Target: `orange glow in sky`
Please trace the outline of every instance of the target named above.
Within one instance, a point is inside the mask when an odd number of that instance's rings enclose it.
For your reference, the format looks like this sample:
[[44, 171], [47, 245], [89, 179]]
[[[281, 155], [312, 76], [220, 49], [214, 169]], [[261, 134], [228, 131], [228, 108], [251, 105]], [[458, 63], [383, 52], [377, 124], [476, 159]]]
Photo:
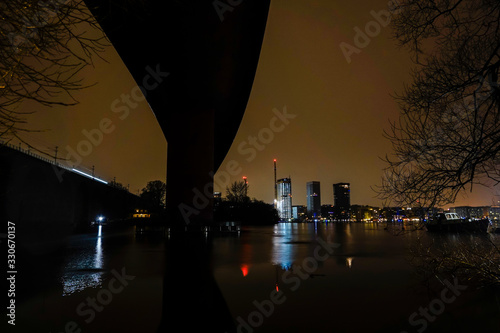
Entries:
[[[271, 204], [274, 198], [274, 173], [268, 160], [280, 158], [280, 164], [277, 169], [277, 179], [291, 176], [293, 187], [293, 205], [306, 205], [306, 182], [313, 180], [321, 181], [321, 204], [333, 204], [333, 183], [345, 182], [351, 183], [351, 204], [383, 205], [372, 188], [381, 183], [382, 169], [386, 166], [380, 159], [392, 151], [391, 143], [383, 137], [384, 130], [389, 128], [389, 120], [396, 121], [399, 109], [392, 95], [403, 90], [404, 84], [410, 83], [411, 60], [406, 50], [397, 47], [390, 26], [382, 27], [358, 53], [353, 53], [348, 62], [341, 48], [340, 43], [355, 44], [355, 28], [364, 29], [367, 24], [375, 20], [371, 12], [387, 9], [387, 0], [340, 1], [272, 0], [257, 71], [243, 119], [233, 144], [219, 170], [226, 170], [229, 162], [242, 168], [239, 174], [232, 175], [228, 182], [240, 181], [243, 174], [253, 180], [248, 195]], [[138, 87], [114, 49], [110, 47], [103, 55], [107, 62], [97, 59], [94, 65], [81, 72], [90, 88], [75, 92], [75, 96], [81, 103], [74, 107], [56, 107], [44, 109], [29, 103], [22, 104], [25, 112], [38, 111], [28, 118], [30, 128], [48, 131], [31, 134], [33, 144], [48, 152], [59, 146], [58, 156], [64, 158], [68, 155], [67, 146], [75, 150], [81, 141], [88, 140], [82, 132], [92, 132], [103, 118], [109, 119], [114, 129], [111, 133], [105, 135], [101, 143], [92, 147], [92, 152], [82, 158], [80, 169], [87, 173], [95, 166], [96, 175], [107, 181], [115, 179], [136, 194], [151, 180], [166, 180], [167, 142], [147, 101], [138, 101], [123, 120], [112, 108], [113, 102]], [[457, 205], [490, 205], [493, 192], [476, 186], [477, 195], [459, 198]], [[214, 190], [224, 193], [226, 188], [215, 186]], [[294, 118], [283, 118], [284, 109]]]

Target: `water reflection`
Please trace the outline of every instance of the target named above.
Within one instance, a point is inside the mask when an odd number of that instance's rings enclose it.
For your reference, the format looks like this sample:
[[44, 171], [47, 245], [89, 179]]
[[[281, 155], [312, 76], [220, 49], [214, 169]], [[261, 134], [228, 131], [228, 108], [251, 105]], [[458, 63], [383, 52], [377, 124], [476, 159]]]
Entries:
[[249, 244], [243, 244], [242, 247], [240, 258], [241, 263], [240, 268], [244, 278], [248, 275], [250, 268], [250, 262], [251, 264], [253, 258], [252, 251], [252, 246]]
[[[269, 304], [270, 292], [282, 292], [287, 301], [274, 305], [272, 316], [263, 316], [263, 325], [253, 332], [399, 332], [407, 328], [409, 315], [430, 303], [427, 292], [415, 277], [414, 267], [409, 265], [406, 256], [409, 244], [420, 240], [425, 244], [462, 244], [458, 241], [478, 241], [486, 237], [478, 235], [437, 235], [421, 232], [409, 233], [396, 237], [382, 227], [352, 223], [328, 223], [305, 224], [284, 223], [273, 226], [248, 228], [239, 235], [220, 235], [209, 237], [199, 234], [140, 233], [120, 234], [106, 227], [95, 230], [95, 234], [75, 236], [70, 242], [62, 264], [58, 261], [63, 285], [63, 296], [73, 294], [73, 297], [59, 297], [47, 319], [62, 327], [66, 322], [60, 322], [62, 311], [69, 318], [81, 319], [75, 315], [75, 307], [89, 296], [96, 297], [98, 291], [93, 289], [108, 285], [102, 270], [123, 265], [128, 273], [138, 276], [96, 319], [91, 331], [96, 333], [117, 331], [152, 332], [169, 332], [177, 325], [199, 332], [212, 329], [221, 332], [235, 332], [236, 318], [240, 317], [247, 321], [259, 311], [255, 304]], [[442, 325], [452, 325], [458, 316], [454, 309], [465, 307], [468, 313], [481, 314], [482, 318], [495, 318], [496, 301], [493, 297], [490, 303], [469, 302], [472, 298], [464, 293], [443, 316], [429, 327], [428, 332], [446, 332], [451, 330], [440, 330]], [[327, 244], [341, 244], [329, 254]], [[30, 313], [26, 318], [37, 318], [38, 312]], [[134, 235], [134, 242], [128, 242], [130, 235]], [[311, 258], [325, 258], [314, 263]], [[320, 251], [314, 251], [318, 246], [322, 246]], [[240, 332], [251, 332], [243, 328]]]
[[245, 264], [242, 264], [241, 267], [240, 267], [244, 278], [245, 277], [249, 274], [248, 273], [249, 266]]
[[347, 257], [346, 260], [346, 265], [348, 268], [352, 268], [352, 264], [353, 258], [351, 257]]
[[85, 245], [90, 240], [86, 238], [72, 241], [74, 246], [73, 251], [68, 257], [68, 261], [63, 270], [63, 274], [61, 278], [63, 289], [62, 295], [67, 296], [90, 287], [95, 288], [100, 287], [102, 283], [103, 265], [102, 226], [99, 224], [94, 249]]
[[99, 225], [98, 230], [98, 235], [96, 247], [95, 251], [94, 264], [95, 268], [98, 269], [102, 269], [103, 256], [102, 249], [102, 227], [103, 226]]
[[294, 229], [298, 225], [294, 223], [279, 223], [274, 226], [274, 232], [272, 240], [271, 258], [271, 262], [275, 265], [280, 266], [283, 270], [287, 270], [291, 268], [294, 259], [296, 254], [296, 248], [293, 243]]
[[[301, 264], [305, 257], [314, 257], [314, 251], [319, 244], [320, 240], [327, 243], [336, 243], [342, 245], [332, 255], [336, 264], [340, 267], [346, 267], [351, 268], [353, 260], [355, 256], [351, 255], [354, 247], [352, 230], [353, 226], [349, 223], [279, 223], [273, 227], [272, 247], [270, 249], [271, 264], [279, 266], [284, 271], [292, 269], [295, 264]], [[359, 245], [355, 245], [359, 248]]]
[[[407, 259], [408, 249], [412, 243], [420, 241], [453, 244], [462, 238], [478, 240], [478, 236], [435, 235], [422, 231], [395, 236], [377, 224], [341, 223], [280, 223], [267, 229], [255, 228], [236, 241], [218, 241], [214, 266], [219, 268], [217, 279], [234, 317], [240, 317], [246, 320], [256, 311], [254, 300], [261, 303], [269, 299], [270, 290], [283, 292], [287, 300], [282, 304], [275, 304], [273, 316], [263, 317], [263, 324], [258, 330], [264, 332], [292, 331], [317, 332], [400, 331], [408, 325], [408, 317], [423, 304], [429, 304], [428, 295]], [[341, 244], [326, 256], [328, 247], [323, 244]], [[253, 265], [250, 275], [242, 274], [243, 268]], [[242, 253], [253, 253], [251, 257], [244, 255], [247, 260], [241, 261]], [[363, 321], [358, 319], [362, 312]], [[314, 253], [319, 245], [321, 250]], [[237, 269], [238, 275], [231, 273]]]
[[[235, 325], [225, 299], [213, 275], [212, 256], [212, 239], [196, 233], [187, 233], [182, 232], [172, 234], [171, 238], [165, 244], [166, 249], [163, 282], [162, 298], [163, 302], [161, 320], [156, 332], [160, 333], [171, 332], [173, 328], [182, 328], [186, 331], [193, 332], [202, 332], [208, 330], [218, 332], [235, 332]], [[243, 274], [248, 274], [248, 266], [242, 266]]]

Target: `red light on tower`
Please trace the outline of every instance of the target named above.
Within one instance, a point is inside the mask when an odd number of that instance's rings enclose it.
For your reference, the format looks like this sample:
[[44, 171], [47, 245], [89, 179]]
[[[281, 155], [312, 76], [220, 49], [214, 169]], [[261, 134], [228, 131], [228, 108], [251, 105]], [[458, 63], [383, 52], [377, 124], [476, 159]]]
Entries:
[[276, 165], [277, 160], [275, 158], [273, 163], [274, 167], [274, 207], [277, 208], [277, 188], [276, 171]]
[[243, 178], [245, 186], [245, 196], [247, 196], [248, 192], [248, 184], [247, 177], [245, 176], [241, 177]]

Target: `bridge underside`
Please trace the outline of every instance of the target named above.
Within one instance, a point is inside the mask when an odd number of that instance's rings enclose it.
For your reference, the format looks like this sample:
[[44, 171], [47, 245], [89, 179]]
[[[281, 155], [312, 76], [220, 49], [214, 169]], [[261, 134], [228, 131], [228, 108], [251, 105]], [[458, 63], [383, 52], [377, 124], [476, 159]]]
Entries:
[[[256, 70], [268, 15], [270, 0], [234, 1], [211, 1], [201, 0], [181, 1], [171, 0], [153, 1], [85, 0], [96, 17], [139, 86], [143, 88], [147, 100], [158, 120], [168, 143], [167, 172], [167, 206], [171, 218], [180, 223], [206, 223], [212, 221], [212, 197], [200, 198], [199, 193], [213, 193], [213, 175], [221, 164], [235, 137], [247, 104]], [[179, 208], [183, 208], [184, 216]]]

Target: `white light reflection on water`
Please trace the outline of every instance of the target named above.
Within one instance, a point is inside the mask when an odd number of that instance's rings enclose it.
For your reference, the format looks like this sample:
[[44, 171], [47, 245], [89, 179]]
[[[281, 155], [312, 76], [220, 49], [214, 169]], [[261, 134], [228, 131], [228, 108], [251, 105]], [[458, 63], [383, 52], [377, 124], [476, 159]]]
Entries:
[[70, 257], [66, 266], [61, 280], [63, 287], [63, 296], [67, 296], [83, 290], [87, 288], [97, 288], [102, 285], [103, 265], [102, 232], [102, 225], [99, 225], [97, 235], [95, 247], [93, 250], [87, 250], [87, 246], [80, 249], [77, 248], [74, 255]]
[[95, 251], [94, 264], [95, 268], [98, 269], [102, 269], [103, 256], [102, 249], [102, 225], [99, 225], [98, 230], [98, 235], [96, 247]]
[[348, 268], [352, 268], [353, 257], [347, 257], [346, 260], [346, 265]]
[[272, 243], [271, 262], [275, 265], [281, 266], [282, 269], [287, 270], [291, 268], [295, 255], [296, 250], [292, 243], [291, 243], [293, 235], [293, 229], [295, 225], [294, 223], [279, 223], [274, 226], [274, 234], [272, 239]]

